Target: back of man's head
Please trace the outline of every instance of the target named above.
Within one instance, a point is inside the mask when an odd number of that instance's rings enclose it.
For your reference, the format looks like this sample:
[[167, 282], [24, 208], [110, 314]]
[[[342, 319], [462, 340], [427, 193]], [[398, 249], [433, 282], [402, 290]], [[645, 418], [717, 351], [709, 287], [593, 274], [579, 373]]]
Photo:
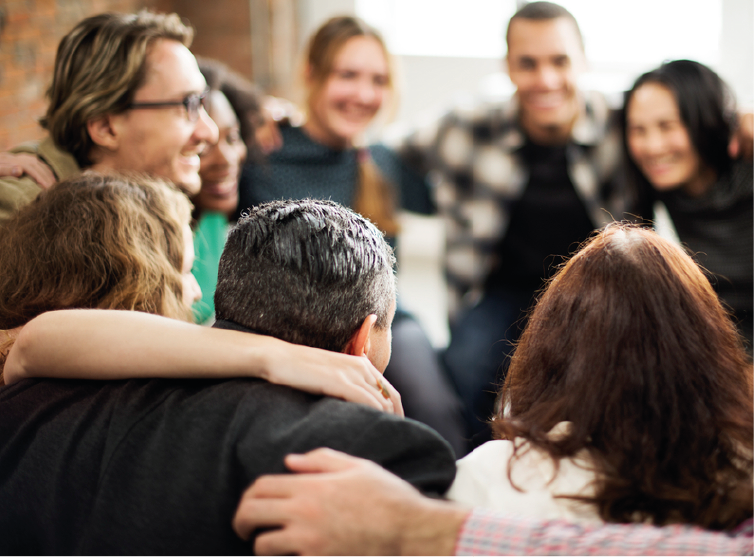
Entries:
[[301, 200], [270, 202], [251, 209], [230, 233], [220, 262], [215, 304], [217, 318], [231, 321], [250, 329], [294, 343], [341, 352], [369, 314], [377, 314], [376, 328], [389, 328], [395, 295], [394, 257], [381, 232], [365, 218], [342, 206], [330, 201]]
[[538, 21], [549, 20], [559, 18], [566, 18], [572, 22], [576, 30], [580, 42], [583, 50], [583, 37], [575, 17], [565, 8], [555, 3], [544, 1], [537, 1], [527, 3], [514, 14], [509, 21], [506, 33], [506, 44], [510, 50], [510, 28], [512, 23], [517, 19], [524, 19]]
[[122, 112], [129, 106], [137, 89], [143, 84], [147, 72], [146, 59], [150, 45], [157, 39], [168, 39], [177, 41], [188, 47], [193, 39], [193, 30], [181, 22], [177, 14], [157, 14], [144, 10], [136, 14], [105, 13], [84, 19], [62, 39], [58, 47], [52, 83], [47, 93], [49, 104], [47, 112], [40, 122], [57, 145], [72, 154], [82, 168], [93, 164], [89, 157], [93, 144], [87, 130], [87, 121], [106, 114]]

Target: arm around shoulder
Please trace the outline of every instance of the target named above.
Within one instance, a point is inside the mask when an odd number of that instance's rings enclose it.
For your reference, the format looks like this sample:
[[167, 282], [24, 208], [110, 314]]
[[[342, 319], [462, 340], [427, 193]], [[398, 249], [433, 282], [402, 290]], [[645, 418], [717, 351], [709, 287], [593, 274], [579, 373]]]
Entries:
[[247, 540], [254, 529], [262, 527], [279, 527], [256, 536], [254, 548], [257, 554], [294, 554], [317, 555], [349, 554], [394, 555], [453, 555], [458, 534], [470, 511], [450, 503], [425, 497], [404, 481], [372, 462], [327, 449], [318, 449], [304, 455], [288, 455], [286, 465], [294, 474], [261, 477], [243, 494], [233, 522], [234, 529], [240, 537]]
[[91, 379], [165, 378], [212, 378], [257, 377], [317, 394], [323, 394], [369, 405], [377, 409], [402, 413], [399, 395], [391, 388], [392, 399], [384, 399], [374, 387], [380, 374], [366, 359], [290, 344], [274, 338], [242, 332], [208, 328], [155, 315], [132, 311], [77, 309], [48, 312], [33, 319], [24, 326], [8, 356], [4, 372], [6, 382], [11, 383], [27, 377], [55, 377]]
[[[357, 434], [344, 451], [349, 454], [375, 462], [426, 494], [441, 496], [449, 489], [455, 477], [456, 469], [455, 456], [451, 447], [440, 435], [430, 428], [413, 420], [402, 420], [385, 414], [375, 418], [371, 412], [368, 416], [354, 416], [350, 423], [356, 424]], [[365, 420], [362, 424], [357, 423], [360, 418]]]

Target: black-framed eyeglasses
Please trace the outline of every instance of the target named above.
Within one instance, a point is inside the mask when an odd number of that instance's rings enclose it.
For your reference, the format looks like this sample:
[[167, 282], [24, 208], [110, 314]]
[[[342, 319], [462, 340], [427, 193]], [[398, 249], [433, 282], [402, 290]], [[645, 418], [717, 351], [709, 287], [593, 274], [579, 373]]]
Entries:
[[137, 102], [131, 103], [125, 108], [130, 109], [146, 108], [146, 109], [170, 107], [173, 106], [184, 106], [188, 117], [189, 121], [194, 122], [198, 121], [200, 109], [205, 106], [205, 100], [209, 92], [209, 87], [200, 93], [191, 93], [179, 101], [147, 102]]

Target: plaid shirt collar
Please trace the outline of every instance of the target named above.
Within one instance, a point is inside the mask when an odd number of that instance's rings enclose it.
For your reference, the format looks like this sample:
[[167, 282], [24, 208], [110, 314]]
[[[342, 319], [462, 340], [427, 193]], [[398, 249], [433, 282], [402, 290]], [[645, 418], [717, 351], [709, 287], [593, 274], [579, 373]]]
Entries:
[[[577, 145], [586, 146], [596, 146], [603, 140], [608, 123], [610, 111], [603, 97], [597, 94], [581, 92], [579, 96], [580, 111], [571, 133], [571, 141]], [[515, 126], [509, 128], [501, 137], [499, 145], [508, 151], [513, 152], [523, 147], [526, 141], [525, 133], [521, 126], [518, 116], [520, 108], [518, 96], [514, 95], [509, 103], [505, 103], [501, 113], [502, 121], [516, 122]]]

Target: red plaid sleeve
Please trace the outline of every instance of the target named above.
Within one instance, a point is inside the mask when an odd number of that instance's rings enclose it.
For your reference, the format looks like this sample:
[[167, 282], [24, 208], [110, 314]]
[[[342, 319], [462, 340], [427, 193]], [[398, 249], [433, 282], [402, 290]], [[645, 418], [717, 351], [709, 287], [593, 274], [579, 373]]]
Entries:
[[456, 548], [456, 555], [680, 555], [753, 555], [752, 520], [749, 520], [733, 532], [713, 532], [690, 526], [676, 525], [662, 527], [640, 524], [621, 524], [587, 525], [558, 520], [545, 521], [529, 518], [513, 517], [476, 508], [468, 517], [461, 531]]

